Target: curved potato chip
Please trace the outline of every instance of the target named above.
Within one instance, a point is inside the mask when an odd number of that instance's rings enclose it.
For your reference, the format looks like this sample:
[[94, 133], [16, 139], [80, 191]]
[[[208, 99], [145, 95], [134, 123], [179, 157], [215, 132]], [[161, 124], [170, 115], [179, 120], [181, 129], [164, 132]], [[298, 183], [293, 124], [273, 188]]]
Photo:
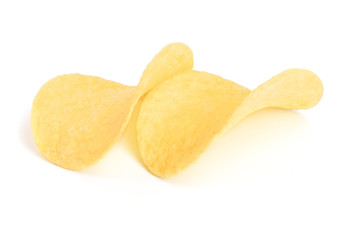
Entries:
[[193, 71], [188, 71], [165, 81], [152, 90], [143, 100], [138, 117], [137, 126], [139, 149], [146, 167], [155, 175], [162, 177], [167, 177], [177, 173], [192, 163], [210, 143], [214, 136], [220, 132], [232, 114], [246, 96], [249, 94], [250, 90], [230, 81], [209, 73]]
[[291, 110], [306, 109], [313, 107], [319, 102], [323, 94], [323, 86], [321, 81], [318, 76], [309, 70], [301, 69], [288, 69], [277, 75], [259, 86], [249, 94], [246, 98], [236, 110], [224, 128], [223, 132], [228, 130], [244, 118], [254, 112], [258, 110], [270, 107], [282, 108]]
[[35, 142], [43, 155], [50, 161], [55, 164], [65, 168], [75, 170], [84, 168], [96, 162], [111, 146], [116, 139], [120, 130], [124, 127], [130, 111], [131, 106], [134, 101], [134, 95], [136, 88], [123, 85], [96, 77], [87, 76], [79, 74], [69, 74], [57, 77], [47, 82], [40, 90], [34, 100], [31, 115], [32, 130]]
[[132, 87], [95, 77], [78, 74], [71, 74], [59, 76], [45, 83], [36, 96], [33, 103], [31, 114], [31, 122], [34, 139], [41, 153], [51, 162], [66, 169], [75, 170], [83, 169], [92, 165], [98, 161], [110, 148], [123, 131], [139, 98], [159, 83], [184, 71], [192, 69], [193, 65], [192, 51], [185, 45], [180, 43], [174, 43], [163, 48], [147, 66], [142, 76], [138, 87]]
[[174, 43], [166, 46], [161, 50], [147, 66], [143, 73], [143, 74], [137, 87], [137, 93], [139, 98], [161, 82], [176, 75], [191, 69], [193, 68], [193, 56], [192, 52], [190, 48], [184, 44], [180, 43]]
[[312, 107], [319, 101], [322, 95], [322, 85], [318, 77], [308, 70], [290, 69], [274, 77], [251, 92], [247, 89], [229, 81], [208, 73], [191, 71], [178, 75], [160, 84], [145, 97], [140, 109], [137, 125], [139, 149], [145, 165], [154, 175], [161, 177], [168, 177], [178, 173], [193, 163], [211, 142], [214, 137], [223, 132], [251, 113], [262, 108], [271, 107], [278, 107], [290, 109], [299, 109]]

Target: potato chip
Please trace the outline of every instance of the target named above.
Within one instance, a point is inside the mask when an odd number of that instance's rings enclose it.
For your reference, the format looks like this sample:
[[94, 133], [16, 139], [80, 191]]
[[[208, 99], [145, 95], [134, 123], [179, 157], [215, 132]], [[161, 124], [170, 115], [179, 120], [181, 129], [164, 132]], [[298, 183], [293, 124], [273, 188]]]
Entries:
[[96, 77], [87, 76], [79, 74], [69, 74], [56, 77], [45, 84], [38, 93], [34, 101], [31, 115], [33, 136], [38, 147], [41, 152], [47, 159], [55, 164], [65, 168], [75, 170], [82, 169], [96, 162], [111, 147], [118, 135], [120, 130], [123, 129], [131, 110], [131, 106], [134, 101], [135, 93], [136, 88], [123, 85]]
[[301, 69], [289, 69], [273, 77], [253, 90], [236, 110], [224, 128], [223, 132], [227, 131], [237, 123], [250, 114], [258, 110], [270, 107], [282, 108], [291, 110], [306, 109], [313, 107], [320, 101], [323, 93], [323, 86], [321, 81], [318, 76], [309, 70]]
[[180, 43], [174, 43], [166, 46], [161, 50], [148, 65], [144, 71], [137, 88], [137, 93], [139, 97], [140, 97], [146, 93], [155, 86], [161, 82], [178, 74], [193, 68], [193, 55], [191, 49], [184, 44]]
[[144, 163], [151, 173], [160, 177], [168, 177], [178, 173], [193, 163], [217, 135], [223, 132], [251, 113], [260, 109], [268, 107], [278, 107], [290, 109], [299, 109], [312, 107], [319, 101], [322, 95], [322, 85], [318, 77], [310, 71], [297, 69], [290, 69], [274, 77], [251, 92], [247, 89], [220, 77], [205, 72], [189, 71], [174, 77], [160, 84], [145, 97], [141, 106], [137, 122], [137, 129], [139, 148]]
[[111, 147], [127, 125], [134, 107], [141, 96], [145, 94], [159, 83], [169, 78], [192, 68], [193, 64], [192, 52], [185, 44], [175, 43], [167, 46], [160, 51], [148, 65], [142, 76], [138, 87], [130, 87], [114, 82], [95, 77], [78, 74], [71, 74], [59, 76], [47, 82], [38, 92], [33, 103], [31, 115], [31, 122], [34, 139], [41, 153], [51, 162], [66, 169], [79, 170], [90, 166], [97, 162]]
[[143, 100], [138, 117], [137, 126], [139, 149], [146, 167], [155, 175], [162, 177], [167, 177], [177, 173], [191, 164], [209, 144], [215, 135], [220, 132], [237, 107], [250, 92], [247, 88], [242, 87], [235, 83], [215, 75], [203, 72], [193, 71], [189, 71], [176, 76], [160, 84], [150, 92]]

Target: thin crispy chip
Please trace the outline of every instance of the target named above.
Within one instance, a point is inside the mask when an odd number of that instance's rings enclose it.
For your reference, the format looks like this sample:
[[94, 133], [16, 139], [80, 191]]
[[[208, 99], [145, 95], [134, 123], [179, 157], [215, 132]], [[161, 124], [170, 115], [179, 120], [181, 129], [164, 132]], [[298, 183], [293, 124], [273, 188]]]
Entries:
[[68, 169], [75, 170], [82, 169], [95, 163], [112, 145], [116, 139], [120, 130], [123, 129], [129, 114], [131, 105], [134, 100], [135, 87], [126, 86], [99, 78], [77, 74], [64, 75], [59, 76], [47, 82], [39, 91], [34, 101], [31, 115], [33, 136], [38, 147], [41, 152], [47, 159], [55, 164]]
[[110, 148], [124, 130], [139, 99], [146, 94], [140, 110], [137, 122], [137, 135], [140, 151], [146, 167], [155, 175], [162, 177], [168, 177], [180, 172], [194, 162], [217, 135], [224, 132], [253, 112], [268, 107], [276, 107], [288, 109], [307, 109], [317, 104], [322, 97], [323, 87], [319, 78], [309, 70], [293, 69], [282, 72], [252, 91], [233, 82], [212, 74], [190, 70], [193, 66], [192, 52], [185, 44], [175, 43], [164, 47], [148, 65], [143, 74], [137, 87], [131, 87], [96, 77], [77, 74], [61, 75], [44, 84], [34, 99], [31, 116], [32, 128], [35, 141], [41, 152], [52, 163], [71, 170], [80, 170], [97, 162]]
[[193, 163], [211, 142], [216, 135], [223, 132], [251, 113], [260, 109], [268, 107], [279, 107], [289, 109], [300, 109], [312, 107], [321, 99], [323, 88], [321, 82], [317, 76], [308, 70], [290, 69], [274, 77], [251, 92], [247, 89], [229, 81], [208, 73], [191, 71], [178, 75], [160, 84], [145, 97], [139, 112], [137, 125], [139, 149], [146, 167], [155, 175], [161, 177], [168, 177], [178, 173]]
[[215, 135], [220, 132], [232, 114], [250, 91], [246, 88], [242, 87], [231, 81], [223, 79], [218, 76], [203, 72], [189, 71], [176, 76], [160, 84], [147, 95], [142, 103], [138, 118], [137, 125], [139, 149], [144, 161], [145, 166], [155, 175], [162, 177], [167, 177], [177, 173], [192, 163], [209, 144]]
[[258, 110], [270, 107], [274, 107], [294, 110], [311, 108], [319, 102], [323, 94], [323, 86], [321, 81], [318, 76], [309, 70], [301, 69], [288, 69], [270, 79], [253, 90], [236, 110], [224, 128], [223, 132], [228, 130], [244, 118], [254, 112]]
[[192, 69], [193, 65], [192, 51], [185, 45], [178, 42], [167, 46], [160, 51], [149, 64], [142, 75], [138, 88], [126, 86], [118, 83], [95, 77], [78, 74], [71, 74], [59, 76], [47, 82], [39, 91], [34, 100], [31, 115], [32, 130], [35, 141], [41, 153], [51, 162], [66, 169], [79, 170], [90, 166], [98, 161], [111, 147], [127, 125], [134, 107], [141, 96], [159, 83], [184, 71]]
[[184, 44], [180, 43], [174, 43], [166, 46], [161, 50], [147, 66], [143, 73], [137, 88], [137, 93], [139, 97], [140, 97], [146, 93], [159, 83], [165, 80], [183, 72], [192, 69], [194, 64], [193, 60], [193, 56], [192, 52], [190, 48]]

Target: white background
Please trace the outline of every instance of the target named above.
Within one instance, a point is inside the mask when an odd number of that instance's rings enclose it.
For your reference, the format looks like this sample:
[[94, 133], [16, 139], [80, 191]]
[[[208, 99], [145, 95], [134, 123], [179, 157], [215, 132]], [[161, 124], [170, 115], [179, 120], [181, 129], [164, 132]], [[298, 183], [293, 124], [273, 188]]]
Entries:
[[[275, 239], [360, 239], [360, 158], [359, 149], [360, 34], [360, 7], [354, 1], [99, 1], [0, 1], [0, 65], [1, 97], [0, 142], [1, 146], [0, 167], [0, 239]], [[252, 89], [276, 74], [288, 68], [305, 68], [313, 71], [322, 79], [325, 89], [322, 101], [312, 109], [297, 112], [271, 109], [258, 112], [247, 118], [211, 145], [195, 164], [178, 176], [165, 180], [154, 177], [141, 165], [134, 136], [134, 120], [129, 126], [124, 135], [98, 164], [82, 172], [71, 172], [55, 166], [43, 159], [33, 142], [29, 117], [32, 101], [38, 90], [47, 80], [64, 73], [79, 73], [98, 76], [130, 85], [136, 85], [146, 65], [161, 48], [170, 42], [184, 42], [194, 51], [195, 69], [214, 73]]]

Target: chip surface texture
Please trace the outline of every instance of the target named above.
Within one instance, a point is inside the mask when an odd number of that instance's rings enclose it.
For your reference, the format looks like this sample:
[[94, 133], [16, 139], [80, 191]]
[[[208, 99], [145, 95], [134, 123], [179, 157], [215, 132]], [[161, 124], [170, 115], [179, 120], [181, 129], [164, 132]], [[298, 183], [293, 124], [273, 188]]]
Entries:
[[40, 151], [46, 159], [57, 165], [70, 170], [80, 170], [95, 164], [110, 149], [126, 127], [135, 106], [140, 98], [158, 84], [166, 79], [193, 68], [193, 56], [189, 47], [181, 43], [174, 43], [166, 46], [153, 58], [144, 71], [140, 80], [138, 87], [131, 87], [97, 77], [75, 74], [70, 74], [58, 76], [44, 84], [37, 94], [32, 105], [31, 121], [33, 136]]
[[189, 166], [203, 151], [208, 146], [215, 135], [219, 133], [236, 108], [247, 95], [250, 91], [246, 88], [242, 87], [231, 81], [223, 79], [218, 76], [204, 72], [192, 71], [188, 71], [163, 82], [145, 97], [140, 109], [137, 125], [139, 149], [146, 167], [155, 175], [161, 177], [168, 177], [177, 173]]
[[236, 83], [213, 74], [193, 70], [193, 54], [189, 47], [181, 43], [172, 43], [163, 48], [146, 67], [137, 86], [129, 86], [97, 77], [78, 74], [66, 74], [53, 78], [41, 87], [33, 102], [31, 114], [31, 125], [35, 142], [43, 156], [54, 164], [70, 170], [80, 170], [95, 164], [111, 148], [127, 126], [136, 104], [142, 99], [136, 122], [136, 131], [140, 155], [146, 168], [153, 174], [159, 177], [170, 177], [191, 166], [216, 137], [227, 131], [243, 119], [254, 112], [266, 108], [273, 107], [294, 110], [311, 108], [319, 102], [323, 94], [323, 86], [318, 76], [309, 70], [301, 69], [289, 69], [271, 78], [252, 91]]
[[137, 127], [139, 149], [145, 165], [154, 175], [161, 177], [169, 177], [178, 173], [192, 164], [212, 141], [217, 136], [226, 131], [250, 114], [261, 109], [271, 107], [290, 109], [307, 109], [317, 104], [322, 97], [323, 87], [319, 78], [310, 71], [302, 69], [289, 69], [275, 76], [252, 91], [245, 88], [235, 83], [212, 74], [192, 70], [176, 76], [162, 83], [154, 89], [145, 97], [139, 112]]

